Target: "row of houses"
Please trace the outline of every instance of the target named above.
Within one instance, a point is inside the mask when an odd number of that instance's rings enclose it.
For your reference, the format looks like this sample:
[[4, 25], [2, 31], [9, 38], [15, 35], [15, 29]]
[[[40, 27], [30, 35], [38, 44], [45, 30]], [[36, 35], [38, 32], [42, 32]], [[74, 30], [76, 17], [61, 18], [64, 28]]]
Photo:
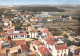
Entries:
[[[62, 39], [57, 39], [53, 36], [50, 35], [50, 36], [43, 38], [42, 41], [33, 41], [33, 44], [37, 52], [40, 56], [68, 56], [69, 54], [69, 50], [66, 44], [62, 41], [60, 40]], [[58, 41], [55, 41], [56, 40]]]
[[26, 41], [24, 40], [15, 40], [15, 41], [10, 39], [12, 38], [9, 36], [7, 38], [6, 36], [4, 40], [0, 40], [0, 55], [7, 56], [11, 56], [13, 53], [13, 55], [18, 54], [20, 54], [24, 52], [29, 52], [29, 49], [27, 45], [26, 46]]

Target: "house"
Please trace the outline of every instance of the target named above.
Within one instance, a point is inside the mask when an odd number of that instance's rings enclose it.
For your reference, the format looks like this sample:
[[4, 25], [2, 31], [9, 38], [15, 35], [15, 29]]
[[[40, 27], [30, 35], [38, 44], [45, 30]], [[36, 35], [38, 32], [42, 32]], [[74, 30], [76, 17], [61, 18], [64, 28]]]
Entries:
[[3, 27], [3, 31], [10, 29], [9, 28], [9, 26], [3, 26], [2, 29]]
[[55, 36], [55, 38], [64, 38], [64, 36]]
[[7, 33], [12, 33], [16, 30], [6, 30]]
[[7, 34], [8, 33], [0, 33], [0, 37], [5, 37]]
[[43, 33], [43, 36], [47, 36], [51, 34], [48, 30], [45, 30], [41, 33]]
[[37, 38], [37, 34], [38, 35], [36, 31], [35, 30], [31, 30], [30, 32], [29, 30], [29, 37], [32, 38]]
[[80, 36], [77, 36], [78, 39], [80, 39]]
[[25, 45], [21, 45], [22, 52], [29, 52], [30, 51], [28, 47]]
[[78, 41], [74, 39], [76, 38], [72, 37], [67, 38], [71, 41], [73, 41], [77, 42]]
[[3, 31], [11, 30], [15, 30], [15, 26], [10, 26], [12, 27], [8, 26], [3, 26], [2, 29], [3, 27]]
[[51, 56], [51, 54], [47, 48], [45, 47], [38, 47], [38, 51], [37, 52], [39, 56]]
[[17, 41], [13, 41], [14, 46], [25, 45], [26, 45], [26, 41], [24, 40], [15, 40]]
[[9, 21], [9, 19], [7, 19], [3, 18], [2, 21]]
[[20, 33], [20, 31], [19, 31], [15, 30], [17, 31], [13, 30], [7, 30], [6, 33]]
[[6, 56], [6, 48], [1, 48], [0, 51], [0, 55], [2, 56]]
[[12, 26], [9, 28], [15, 30], [15, 26]]
[[48, 22], [53, 21], [52, 19], [48, 18], [47, 20]]
[[[46, 46], [53, 56], [61, 56], [62, 55], [64, 56], [65, 54], [66, 53], [67, 56], [68, 56], [68, 50], [68, 48], [66, 44], [60, 39], [54, 37], [48, 36], [49, 37], [45, 37], [42, 41], [44, 44]], [[58, 49], [56, 49], [59, 45], [61, 48], [59, 49], [60, 53], [59, 51], [59, 55], [58, 55], [57, 50], [58, 52]], [[65, 52], [63, 51], [65, 53], [62, 54], [61, 54], [62, 52], [61, 51], [63, 50], [67, 50], [66, 52]], [[63, 48], [64, 49], [62, 49], [62, 48]]]
[[5, 21], [4, 26], [8, 26], [9, 24], [10, 23], [6, 22]]
[[28, 31], [30, 31], [34, 28], [32, 26], [28, 26]]
[[51, 38], [51, 39], [56, 37], [52, 35], [48, 35], [47, 38]]
[[2, 42], [4, 43], [0, 43], [0, 47], [1, 45], [0, 49], [1, 48], [9, 47], [9, 42]]
[[75, 56], [80, 56], [80, 55], [72, 55]]
[[9, 53], [8, 51], [9, 54], [7, 55], [10, 55], [20, 53], [22, 52], [21, 47], [22, 46], [15, 46], [11, 48], [9, 48]]
[[38, 41], [33, 41], [33, 44], [36, 50], [38, 50], [36, 49], [40, 46], [44, 46], [44, 44]]
[[4, 41], [9, 43], [9, 47], [13, 47], [14, 45], [14, 44], [10, 36], [6, 36], [8, 37], [5, 37]]
[[48, 49], [44, 46], [44, 44], [38, 41], [33, 41], [33, 44], [39, 56], [47, 56], [51, 55], [51, 54]]
[[25, 19], [26, 18], [28, 18], [32, 15], [28, 14], [24, 14]]
[[36, 56], [36, 54], [37, 56], [36, 51], [32, 51], [34, 52], [29, 52], [29, 56]]
[[43, 36], [47, 36], [51, 34], [51, 32], [49, 32], [47, 28], [39, 28], [38, 30], [42, 32], [42, 36], [45, 37]]
[[53, 38], [45, 38], [42, 40], [42, 44], [43, 42], [44, 44], [49, 50], [51, 53], [53, 50], [53, 46], [54, 48], [55, 41], [51, 40]]
[[4, 37], [9, 36], [13, 39], [16, 38], [27, 38], [27, 34], [25, 33], [8, 33], [10, 34], [6, 33], [0, 33], [0, 37]]
[[29, 54], [30, 53], [26, 52], [27, 53], [23, 52], [15, 55], [20, 56], [29, 56]]
[[73, 55], [79, 55], [80, 51], [80, 47], [73, 45], [69, 47], [70, 51]]
[[10, 35], [9, 37], [8, 35], [6, 38], [5, 36], [5, 41], [10, 41], [11, 39]]
[[8, 37], [9, 35], [12, 39], [17, 38], [27, 38], [27, 34], [25, 33], [9, 33], [11, 34], [7, 34]]
[[35, 22], [39, 20], [35, 18], [34, 18], [30, 18], [30, 21], [33, 22]]
[[55, 45], [52, 53], [53, 56], [68, 56], [68, 50], [69, 52], [67, 45], [63, 44], [59, 44], [61, 45]]
[[9, 49], [8, 55], [14, 54], [18, 54], [24, 52], [29, 52], [29, 49], [26, 44], [25, 40], [16, 40], [18, 41], [13, 41], [13, 47], [9, 48], [8, 51]]
[[27, 23], [23, 23], [21, 28], [23, 28], [25, 30], [29, 29], [28, 28]]

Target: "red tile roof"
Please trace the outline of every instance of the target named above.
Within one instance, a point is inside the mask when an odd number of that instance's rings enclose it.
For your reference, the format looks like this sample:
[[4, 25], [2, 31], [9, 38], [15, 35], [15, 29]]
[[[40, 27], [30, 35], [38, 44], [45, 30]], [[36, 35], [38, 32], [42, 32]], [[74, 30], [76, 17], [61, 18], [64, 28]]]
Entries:
[[6, 54], [6, 48], [1, 48], [0, 51], [0, 53], [2, 53]]
[[16, 40], [18, 41], [13, 41], [14, 45], [15, 46], [22, 45], [26, 45], [26, 41], [24, 40]]
[[0, 50], [1, 48], [1, 42], [0, 44]]
[[55, 49], [58, 50], [68, 49], [67, 45], [63, 44], [61, 45], [55, 45]]
[[15, 26], [11, 26], [10, 28], [15, 28]]
[[45, 47], [39, 47], [38, 50], [42, 55], [46, 54], [50, 54], [49, 50]]
[[77, 37], [80, 39], [80, 36]]
[[7, 30], [7, 32], [12, 32], [16, 30], [14, 30]]
[[8, 19], [1, 19], [4, 20], [10, 20]]
[[30, 21], [37, 21], [39, 19], [34, 18], [30, 18]]
[[21, 45], [22, 50], [27, 51], [29, 51], [29, 48], [25, 45]]
[[27, 35], [27, 33], [8, 33], [10, 34], [6, 33], [0, 33], [0, 35], [4, 35], [8, 36], [13, 35]]
[[44, 30], [43, 33], [49, 34], [50, 32], [48, 30]]
[[44, 40], [51, 45], [54, 45], [55, 43], [55, 41], [49, 39], [52, 39], [50, 38], [45, 38]]
[[0, 35], [6, 35], [8, 33], [0, 33]]
[[43, 45], [41, 42], [37, 41], [33, 41], [34, 45], [40, 46]]
[[6, 34], [9, 35], [27, 35], [27, 33], [9, 33], [11, 34]]
[[36, 31], [35, 30], [31, 30], [30, 33], [35, 33]]
[[56, 38], [54, 36], [50, 35], [48, 35], [48, 38]]
[[2, 28], [8, 28], [10, 26], [2, 26]]

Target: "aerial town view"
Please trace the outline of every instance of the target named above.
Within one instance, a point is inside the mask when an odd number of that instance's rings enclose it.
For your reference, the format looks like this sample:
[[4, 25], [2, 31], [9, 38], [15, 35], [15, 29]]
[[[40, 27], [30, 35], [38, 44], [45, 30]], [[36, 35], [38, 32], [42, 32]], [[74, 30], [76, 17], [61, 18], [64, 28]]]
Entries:
[[0, 0], [0, 56], [80, 56], [80, 23], [79, 25], [80, 19], [80, 0]]

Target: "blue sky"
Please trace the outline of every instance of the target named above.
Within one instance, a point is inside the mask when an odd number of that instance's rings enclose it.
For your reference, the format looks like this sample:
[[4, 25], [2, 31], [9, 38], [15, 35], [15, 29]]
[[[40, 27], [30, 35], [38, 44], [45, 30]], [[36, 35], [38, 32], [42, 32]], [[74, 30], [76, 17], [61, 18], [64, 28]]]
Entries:
[[52, 5], [59, 4], [57, 5], [62, 4], [73, 4], [71, 5], [76, 4], [76, 5], [80, 4], [80, 0], [0, 0], [0, 5], [26, 5], [39, 4], [49, 4], [51, 5], [54, 4]]

